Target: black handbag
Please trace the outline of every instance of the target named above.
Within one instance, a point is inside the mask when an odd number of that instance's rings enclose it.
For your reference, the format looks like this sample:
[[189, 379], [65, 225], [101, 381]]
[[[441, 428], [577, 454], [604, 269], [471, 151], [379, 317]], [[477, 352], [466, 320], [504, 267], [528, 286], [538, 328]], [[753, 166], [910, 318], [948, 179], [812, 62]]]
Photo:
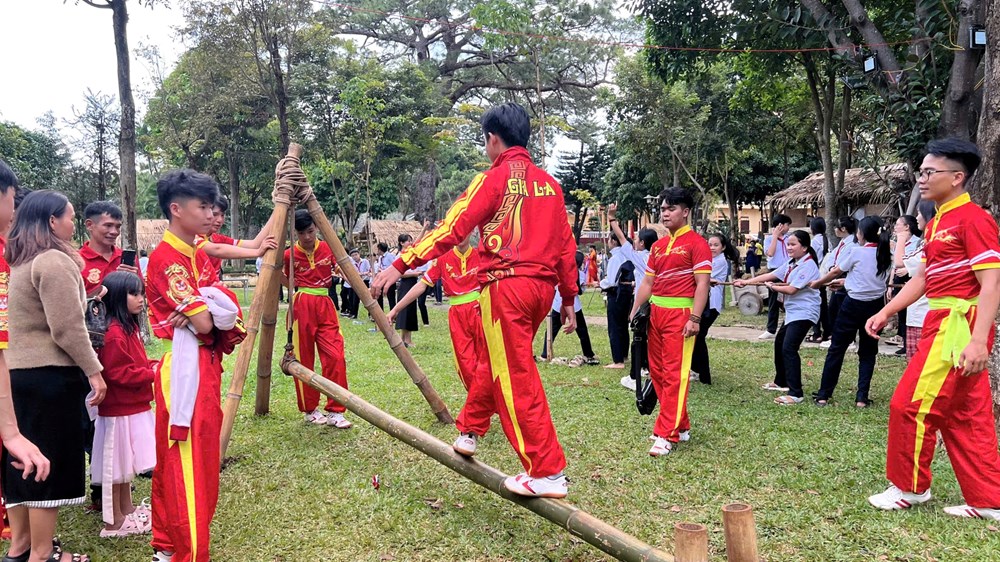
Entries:
[[633, 335], [631, 347], [631, 369], [630, 376], [635, 382], [636, 404], [638, 412], [642, 415], [649, 415], [656, 409], [657, 399], [651, 380], [643, 380], [642, 373], [644, 369], [648, 370], [647, 332], [650, 313], [650, 305], [647, 301], [637, 312], [631, 322], [631, 327]]
[[92, 298], [86, 300], [85, 322], [92, 347], [96, 349], [103, 347], [108, 324], [106, 305], [100, 299]]

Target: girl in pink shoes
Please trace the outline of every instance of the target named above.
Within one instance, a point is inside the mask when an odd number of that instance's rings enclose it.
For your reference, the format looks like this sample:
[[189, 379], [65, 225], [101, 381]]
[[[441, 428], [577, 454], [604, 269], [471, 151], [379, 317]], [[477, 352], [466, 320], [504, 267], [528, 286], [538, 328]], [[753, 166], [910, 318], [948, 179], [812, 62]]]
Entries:
[[153, 369], [139, 335], [139, 315], [144, 305], [144, 292], [142, 280], [131, 272], [113, 272], [102, 281], [107, 292], [102, 299], [107, 308], [108, 325], [103, 348], [98, 349], [98, 356], [104, 368], [103, 375], [108, 388], [105, 400], [99, 405], [95, 428], [91, 474], [92, 481], [102, 483], [104, 528], [100, 537], [116, 537], [149, 533], [151, 529], [151, 518], [147, 505], [134, 506], [131, 495], [131, 483], [136, 475], [147, 472], [155, 466], [154, 417], [150, 404], [153, 399]]

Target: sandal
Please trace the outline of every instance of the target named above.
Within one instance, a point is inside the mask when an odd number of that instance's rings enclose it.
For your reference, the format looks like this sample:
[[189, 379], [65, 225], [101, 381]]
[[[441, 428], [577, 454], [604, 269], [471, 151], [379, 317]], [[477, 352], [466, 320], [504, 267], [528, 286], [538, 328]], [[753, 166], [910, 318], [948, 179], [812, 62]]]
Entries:
[[773, 382], [769, 382], [761, 386], [762, 390], [772, 391], [787, 392], [789, 388], [779, 386]]
[[586, 359], [581, 355], [577, 355], [566, 364], [570, 367], [579, 367], [585, 364]]
[[[30, 555], [30, 548], [18, 556], [13, 556], [5, 555], [0, 561], [1, 562], [28, 562]], [[54, 550], [61, 550], [61, 543], [59, 538], [55, 537], [52, 542]]]
[[[61, 546], [54, 546], [53, 550], [46, 562], [63, 562], [63, 552]], [[91, 562], [89, 555], [77, 553], [68, 553], [71, 557], [70, 562]]]
[[816, 397], [814, 397], [814, 402], [816, 406], [821, 407], [825, 407], [829, 405], [829, 403], [828, 399], [824, 399]]
[[775, 404], [787, 406], [794, 405], [798, 404], [804, 401], [804, 397], [796, 397], [789, 395], [782, 395], [774, 399]]
[[811, 343], [820, 343], [825, 340], [824, 339], [821, 335], [815, 334], [813, 334], [808, 337], [807, 337], [805, 341]]
[[871, 406], [871, 402], [870, 400], [868, 401], [857, 401], [855, 405], [857, 409], [862, 409], [867, 408]]

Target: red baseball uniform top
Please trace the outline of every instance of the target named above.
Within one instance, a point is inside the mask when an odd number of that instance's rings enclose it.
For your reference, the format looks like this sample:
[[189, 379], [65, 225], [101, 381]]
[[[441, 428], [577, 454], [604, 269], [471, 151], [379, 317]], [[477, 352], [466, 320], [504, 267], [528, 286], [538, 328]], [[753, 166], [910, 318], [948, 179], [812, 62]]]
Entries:
[[85, 290], [88, 295], [98, 288], [105, 277], [110, 273], [118, 269], [121, 264], [122, 254], [122, 249], [117, 247], [113, 247], [112, 258], [109, 260], [90, 247], [89, 240], [83, 244], [79, 251], [79, 254], [85, 262], [82, 272], [85, 285]]
[[444, 294], [450, 297], [471, 293], [480, 289], [480, 284], [478, 278], [479, 254], [476, 248], [470, 247], [465, 254], [460, 253], [457, 247], [437, 258], [423, 276], [422, 281], [429, 286], [433, 286], [438, 280], [442, 280], [442, 286]]
[[174, 327], [167, 320], [171, 313], [177, 311], [189, 317], [208, 309], [197, 289], [212, 285], [217, 278], [207, 255], [202, 249], [189, 245], [167, 229], [162, 240], [148, 257], [146, 290], [149, 316], [154, 334], [161, 339], [172, 340]]
[[3, 256], [7, 239], [0, 237], [0, 350], [4, 350], [8, 348], [9, 337], [8, 330], [8, 300], [10, 268]]
[[[326, 243], [316, 239], [313, 251], [307, 253], [297, 242], [294, 246], [295, 254], [294, 258], [295, 278], [295, 287], [324, 288], [329, 288], [332, 283], [333, 271], [335, 262], [332, 251]], [[290, 255], [290, 250], [286, 250], [284, 254], [284, 274], [288, 276], [288, 267]]]
[[466, 190], [452, 206], [439, 226], [399, 256], [392, 265], [401, 273], [424, 264], [448, 251], [464, 239], [478, 226], [481, 234], [478, 277], [482, 285], [507, 277], [522, 276], [537, 278], [558, 285], [561, 296], [571, 301], [578, 293], [575, 259], [576, 245], [568, 221], [563, 193], [558, 183], [547, 173], [533, 164], [527, 150], [522, 147], [513, 147], [499, 155], [489, 170], [476, 176]]
[[979, 206], [971, 202], [970, 196], [966, 193], [940, 207], [936, 216], [926, 227], [924, 253], [926, 284], [926, 296], [930, 298], [950, 296], [965, 299], [979, 297], [981, 287], [975, 275], [975, 271], [1000, 267], [1000, 244], [998, 240], [998, 227], [996, 221]]
[[647, 264], [646, 275], [654, 277], [652, 292], [653, 296], [676, 297], [695, 297], [695, 274], [711, 275], [713, 257], [705, 239], [685, 225], [672, 236], [661, 238], [652, 246]]
[[154, 377], [153, 364], [148, 358], [137, 329], [128, 335], [121, 324], [114, 319], [108, 326], [103, 347], [97, 350], [97, 354], [104, 367], [103, 376], [108, 385], [105, 397], [98, 407], [98, 414], [105, 417], [127, 416], [150, 410], [150, 404], [153, 400], [153, 383]]
[[[201, 247], [207, 242], [217, 243], [216, 244], [237, 246], [240, 244], [241, 240], [234, 239], [226, 235], [218, 233], [214, 233], [206, 237], [200, 236], [196, 237], [196, 246]], [[209, 260], [216, 272], [220, 272], [222, 268], [222, 259], [217, 257], [209, 256]]]

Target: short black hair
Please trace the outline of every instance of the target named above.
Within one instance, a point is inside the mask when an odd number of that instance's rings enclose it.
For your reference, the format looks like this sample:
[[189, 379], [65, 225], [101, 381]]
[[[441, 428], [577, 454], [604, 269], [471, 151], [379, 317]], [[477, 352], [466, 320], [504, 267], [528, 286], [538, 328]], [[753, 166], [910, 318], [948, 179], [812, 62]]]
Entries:
[[650, 250], [654, 244], [658, 241], [658, 234], [654, 229], [648, 228], [644, 228], [639, 231], [637, 235], [639, 239], [643, 244], [645, 250]]
[[787, 215], [779, 213], [773, 216], [771, 220], [770, 224], [772, 228], [779, 226], [781, 224], [786, 224], [790, 225], [792, 223], [792, 219]]
[[195, 199], [205, 203], [214, 204], [219, 196], [219, 189], [215, 180], [206, 174], [200, 173], [190, 169], [178, 169], [166, 173], [157, 181], [157, 193], [158, 203], [165, 218], [171, 219], [170, 206], [173, 202]]
[[977, 146], [972, 142], [955, 138], [948, 138], [931, 141], [926, 148], [927, 153], [937, 157], [946, 158], [958, 162], [965, 168], [966, 175], [965, 182], [974, 175], [980, 164], [982, 159], [981, 154]]
[[118, 205], [111, 201], [96, 201], [87, 205], [84, 210], [84, 215], [85, 221], [101, 215], [106, 214], [115, 220], [122, 220], [123, 216], [122, 211]]
[[377, 245], [378, 250], [384, 253], [387, 253], [389, 248], [388, 249], [388, 245], [384, 242], [379, 242]]
[[842, 216], [838, 218], [836, 227], [845, 230], [848, 234], [853, 235], [856, 233], [857, 227], [857, 221], [854, 217], [850, 216]]
[[526, 147], [530, 137], [531, 128], [529, 115], [523, 107], [516, 103], [508, 103], [492, 107], [486, 112], [480, 120], [484, 135], [492, 133], [498, 135], [507, 147]]
[[294, 217], [294, 227], [297, 232], [301, 232], [306, 230], [314, 224], [313, 218], [306, 209], [296, 209]]
[[360, 255], [360, 251], [358, 248], [354, 248], [350, 250], [349, 255], [352, 255], [356, 253]]
[[933, 201], [927, 200], [921, 200], [917, 205], [917, 212], [924, 217], [925, 221], [928, 222], [936, 216], [937, 210], [936, 205]]
[[218, 207], [222, 213], [226, 213], [229, 209], [230, 205], [229, 199], [224, 195], [220, 194], [214, 203], [214, 207]]
[[694, 198], [688, 191], [678, 187], [672, 187], [663, 190], [660, 195], [661, 202], [672, 206], [681, 205], [688, 209], [692, 209], [694, 206]]
[[6, 194], [9, 188], [18, 188], [18, 179], [16, 175], [6, 162], [0, 159], [0, 193]]

